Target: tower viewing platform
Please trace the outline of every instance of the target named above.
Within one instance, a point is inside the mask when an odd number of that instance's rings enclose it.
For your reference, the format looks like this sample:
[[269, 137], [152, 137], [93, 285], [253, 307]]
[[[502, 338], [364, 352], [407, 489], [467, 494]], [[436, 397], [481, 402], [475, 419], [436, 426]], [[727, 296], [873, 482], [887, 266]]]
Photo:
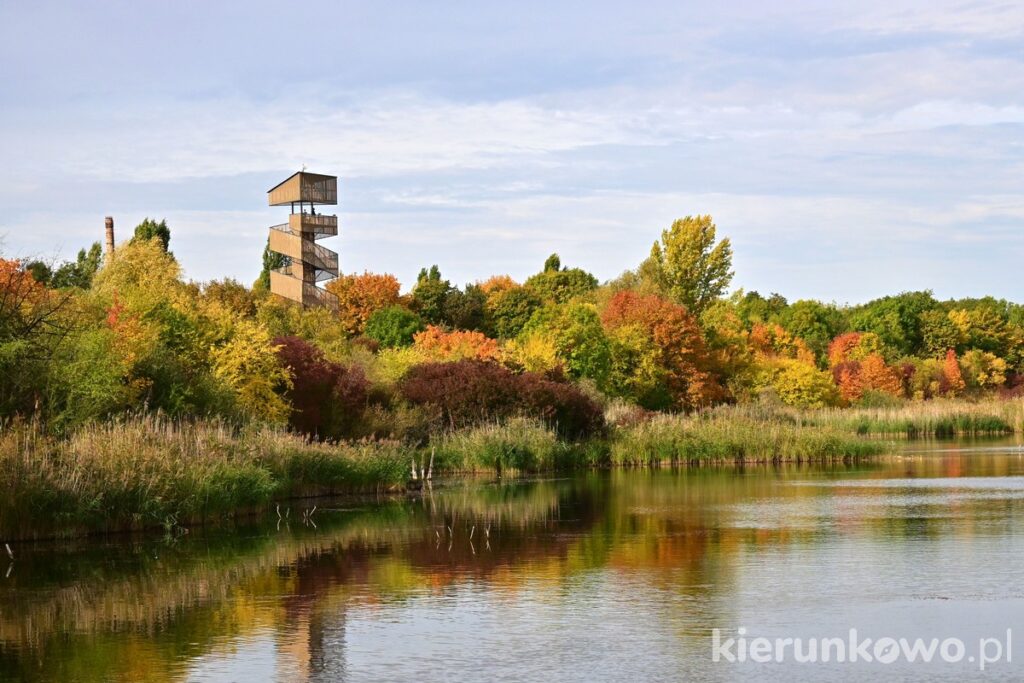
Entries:
[[319, 240], [337, 235], [338, 229], [337, 215], [316, 214], [316, 205], [337, 205], [337, 177], [310, 173], [302, 171], [294, 174], [268, 191], [269, 206], [291, 206], [288, 222], [270, 228], [269, 249], [283, 257], [284, 265], [270, 271], [270, 292], [305, 306], [325, 306], [337, 311], [338, 301], [334, 295], [319, 287], [318, 283], [338, 277], [338, 254], [315, 243]]

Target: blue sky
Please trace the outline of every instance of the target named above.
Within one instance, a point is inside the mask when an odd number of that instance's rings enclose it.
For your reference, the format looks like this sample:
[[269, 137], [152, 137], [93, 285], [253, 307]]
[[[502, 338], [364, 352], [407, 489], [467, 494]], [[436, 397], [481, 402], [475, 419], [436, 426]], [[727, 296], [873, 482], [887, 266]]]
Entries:
[[114, 215], [122, 239], [145, 216], [168, 219], [173, 247], [189, 278], [256, 278], [267, 227], [282, 220], [281, 209], [266, 207], [265, 190], [300, 167], [340, 175], [340, 237], [324, 243], [339, 252], [343, 271], [393, 272], [408, 286], [421, 266], [437, 263], [445, 276], [461, 284], [502, 272], [525, 278], [552, 252], [605, 280], [640, 262], [661, 230], [685, 214], [710, 213], [735, 246], [735, 287], [850, 303], [904, 290], [931, 288], [941, 297], [991, 294], [1024, 302], [1024, 66], [1024, 5], [1015, 2], [701, 3], [504, 2], [494, 3], [31, 2], [10, 0], [0, 5], [0, 246], [5, 256], [66, 257], [102, 236], [104, 215]]

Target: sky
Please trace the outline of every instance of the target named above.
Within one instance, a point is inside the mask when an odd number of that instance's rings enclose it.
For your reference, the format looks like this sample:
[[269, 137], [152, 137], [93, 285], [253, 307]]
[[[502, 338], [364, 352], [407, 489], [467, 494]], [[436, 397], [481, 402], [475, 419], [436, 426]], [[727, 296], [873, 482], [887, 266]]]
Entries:
[[256, 279], [268, 226], [284, 221], [284, 209], [267, 206], [266, 190], [300, 168], [339, 176], [339, 236], [322, 243], [338, 252], [343, 272], [392, 272], [408, 287], [421, 267], [437, 263], [445, 277], [460, 285], [505, 272], [520, 280], [539, 270], [550, 252], [607, 280], [640, 263], [661, 231], [682, 215], [709, 214], [734, 246], [735, 288], [850, 304], [907, 290], [932, 289], [939, 298], [986, 295], [1024, 300], [1024, 2], [861, 1], [853, 3], [802, 2], [385, 2], [61, 2], [6, 0], [0, 5], [0, 248], [5, 257], [68, 258], [103, 235], [103, 217], [112, 214], [121, 240], [145, 217], [168, 220], [172, 249], [190, 279]]

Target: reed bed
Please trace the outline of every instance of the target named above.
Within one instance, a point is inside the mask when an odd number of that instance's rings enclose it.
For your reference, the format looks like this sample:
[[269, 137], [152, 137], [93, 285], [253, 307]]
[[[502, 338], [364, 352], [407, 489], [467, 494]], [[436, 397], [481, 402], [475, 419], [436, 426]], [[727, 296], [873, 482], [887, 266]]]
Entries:
[[805, 421], [814, 425], [840, 429], [863, 435], [897, 435], [909, 437], [939, 437], [1001, 435], [1024, 432], [1024, 399], [991, 400], [974, 403], [960, 400], [935, 400], [924, 402], [910, 402], [894, 407], [839, 409], [830, 409], [811, 412], [804, 417]]
[[645, 422], [617, 430], [610, 443], [610, 462], [614, 465], [651, 466], [680, 464], [802, 462], [817, 462], [854, 459], [880, 454], [887, 448], [883, 442], [866, 440], [836, 428], [802, 426], [782, 419], [768, 420], [733, 414], [728, 417], [714, 413], [693, 417], [662, 415]]
[[431, 446], [436, 456], [438, 469], [450, 473], [493, 472], [514, 474], [578, 468], [605, 464], [604, 449], [600, 442], [569, 442], [560, 440], [554, 430], [540, 421], [528, 418], [513, 418], [504, 422], [487, 424], [474, 428], [441, 434], [431, 440]]
[[341, 444], [313, 442], [281, 430], [258, 428], [238, 431], [219, 421], [180, 422], [154, 414], [84, 427], [63, 440], [48, 435], [36, 424], [15, 424], [0, 429], [0, 479], [4, 484], [4, 496], [0, 501], [0, 531], [18, 536], [74, 533], [81, 529], [127, 529], [174, 525], [265, 506], [272, 500], [307, 494], [366, 490], [402, 484], [410, 463], [407, 450], [393, 441]]

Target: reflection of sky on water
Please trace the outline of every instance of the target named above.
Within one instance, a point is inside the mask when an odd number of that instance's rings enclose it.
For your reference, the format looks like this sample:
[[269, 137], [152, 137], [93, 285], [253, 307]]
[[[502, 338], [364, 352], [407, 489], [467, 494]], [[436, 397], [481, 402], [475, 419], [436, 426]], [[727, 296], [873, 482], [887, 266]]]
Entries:
[[709, 629], [746, 627], [751, 636], [843, 636], [851, 626], [867, 634], [913, 637], [934, 634], [972, 639], [1018, 627], [1024, 601], [1024, 538], [1017, 523], [1024, 508], [1024, 467], [1016, 456], [976, 450], [967, 454], [885, 459], [862, 465], [803, 466], [617, 471], [534, 482], [458, 485], [424, 498], [323, 505], [317, 528], [268, 524], [176, 538], [112, 539], [22, 549], [12, 578], [0, 583], [0, 680], [232, 680], [580, 680], [860, 680], [866, 677], [963, 679], [972, 669], [803, 665], [729, 666], [710, 662]]

